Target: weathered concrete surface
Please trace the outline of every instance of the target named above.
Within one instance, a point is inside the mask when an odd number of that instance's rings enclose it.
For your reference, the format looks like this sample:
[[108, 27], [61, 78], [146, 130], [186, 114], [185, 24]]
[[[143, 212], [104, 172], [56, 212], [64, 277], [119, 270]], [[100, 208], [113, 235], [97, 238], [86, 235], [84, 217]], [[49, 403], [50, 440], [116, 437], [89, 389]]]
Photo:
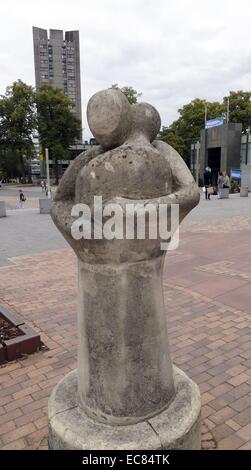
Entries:
[[248, 187], [248, 191], [251, 192], [251, 164], [242, 164], [241, 167], [242, 178], [241, 179], [241, 187], [245, 188]]
[[249, 192], [248, 187], [241, 187], [240, 192], [240, 197], [247, 197], [249, 196]]
[[130, 132], [132, 127], [132, 107], [125, 96], [120, 90], [109, 89], [98, 92], [92, 96], [88, 103], [87, 110], [87, 118], [90, 129], [95, 137], [97, 142], [105, 148], [110, 148], [119, 146], [123, 143]]
[[78, 330], [80, 340], [78, 344], [78, 381], [80, 404], [86, 414], [96, 420], [104, 423], [125, 424], [141, 421], [156, 414], [166, 408], [174, 394], [173, 375], [168, 344], [167, 328], [161, 280], [162, 266], [164, 260], [163, 256], [151, 260], [135, 263], [122, 263], [118, 265], [106, 264], [107, 265], [79, 263], [79, 307]]
[[[96, 218], [94, 196], [102, 196], [104, 203], [115, 203], [121, 207], [122, 221], [126, 218], [126, 204], [151, 204], [155, 211], [162, 204], [179, 204], [180, 216], [176, 221], [176, 226], [199, 203], [199, 192], [191, 174], [182, 159], [174, 149], [162, 142], [154, 141], [160, 128], [160, 118], [158, 112], [150, 105], [143, 103], [131, 107], [122, 93], [115, 90], [106, 90], [94, 95], [88, 105], [88, 119], [92, 132], [101, 146], [77, 158], [63, 176], [53, 202], [52, 219], [76, 253], [79, 265], [78, 314], [79, 347], [78, 352], [78, 386], [79, 408], [95, 422], [110, 424], [114, 426], [140, 423], [168, 409], [176, 398], [172, 366], [169, 353], [166, 320], [163, 304], [162, 275], [165, 252], [161, 251], [160, 237], [150, 238], [149, 233], [145, 239], [108, 239], [101, 233], [101, 239], [73, 238], [71, 228], [74, 218], [71, 214], [73, 204], [86, 203], [92, 216], [92, 229]], [[107, 218], [101, 213], [101, 227]], [[51, 421], [51, 429], [56, 425], [57, 421]], [[74, 417], [74, 426], [79, 427]], [[154, 448], [149, 440], [149, 448]]]
[[0, 201], [0, 217], [6, 217], [6, 205], [4, 201]]
[[49, 214], [51, 211], [52, 204], [52, 200], [49, 198], [40, 198], [39, 200], [39, 204], [40, 214]]
[[212, 167], [214, 166], [210, 158], [210, 150], [217, 147], [221, 148], [219, 168], [212, 169], [212, 182], [213, 186], [217, 186], [218, 171], [226, 171], [229, 175], [232, 168], [239, 168], [240, 162], [240, 151], [242, 131], [242, 123], [225, 123], [224, 125], [218, 126], [208, 129], [201, 130], [200, 145], [201, 143], [200, 160], [200, 175], [202, 179], [203, 177], [206, 166]]
[[187, 449], [200, 450], [200, 395], [197, 385], [182, 372], [178, 368], [174, 368], [175, 385], [176, 391], [174, 398], [167, 409], [150, 420], [124, 426], [112, 426], [99, 423], [87, 417], [78, 404], [77, 371], [70, 372], [55, 388], [49, 400], [49, 442], [52, 449], [81, 450], [136, 450]]

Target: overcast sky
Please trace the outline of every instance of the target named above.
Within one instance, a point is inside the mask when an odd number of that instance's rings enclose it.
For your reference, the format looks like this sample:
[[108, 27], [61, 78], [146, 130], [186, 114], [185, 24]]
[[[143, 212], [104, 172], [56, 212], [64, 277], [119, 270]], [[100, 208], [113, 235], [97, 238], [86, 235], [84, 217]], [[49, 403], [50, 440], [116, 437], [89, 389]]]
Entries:
[[251, 4], [250, 0], [209, 0], [205, 3], [201, 0], [44, 0], [40, 3], [33, 0], [2, 0], [0, 14], [0, 94], [4, 93], [6, 86], [19, 78], [29, 84], [35, 85], [34, 72], [32, 30], [33, 25], [47, 29], [80, 30], [82, 96], [84, 124], [84, 137], [88, 139], [89, 133], [85, 118], [86, 103], [92, 94], [101, 89], [108, 88], [113, 83], [117, 83], [121, 86], [132, 86], [143, 93], [141, 100], [153, 104], [160, 112], [163, 125], [168, 125], [176, 118], [178, 108], [195, 97], [217, 100], [222, 98], [230, 90], [251, 89]]

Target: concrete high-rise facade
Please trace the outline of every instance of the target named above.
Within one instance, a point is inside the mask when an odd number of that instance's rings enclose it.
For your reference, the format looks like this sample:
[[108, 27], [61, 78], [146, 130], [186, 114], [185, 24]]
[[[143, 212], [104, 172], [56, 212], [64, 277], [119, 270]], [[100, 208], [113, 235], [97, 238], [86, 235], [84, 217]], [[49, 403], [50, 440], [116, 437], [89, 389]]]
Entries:
[[74, 102], [75, 106], [73, 110], [82, 123], [81, 100], [80, 62], [79, 31], [68, 31], [64, 33], [62, 30], [58, 30], [50, 29], [48, 34], [47, 30], [33, 26], [34, 61], [35, 63], [35, 79], [37, 88], [44, 83], [49, 83], [54, 87], [62, 89], [66, 95]]

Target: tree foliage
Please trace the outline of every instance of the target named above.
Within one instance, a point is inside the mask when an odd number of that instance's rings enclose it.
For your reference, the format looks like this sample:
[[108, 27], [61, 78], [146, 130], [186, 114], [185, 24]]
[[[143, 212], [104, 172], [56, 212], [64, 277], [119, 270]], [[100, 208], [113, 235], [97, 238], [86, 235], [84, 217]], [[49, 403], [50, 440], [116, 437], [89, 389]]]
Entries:
[[55, 169], [56, 183], [58, 183], [58, 160], [68, 159], [69, 153], [69, 147], [74, 144], [81, 134], [81, 122], [72, 111], [74, 103], [66, 96], [64, 94], [62, 90], [54, 88], [50, 85], [45, 84], [41, 86], [36, 95], [37, 115], [39, 138], [43, 148], [48, 148], [50, 156], [54, 161], [55, 165]]
[[211, 119], [223, 114], [223, 105], [218, 102], [209, 102], [196, 98], [178, 110], [180, 117], [167, 128], [163, 127], [160, 133], [160, 138], [175, 147], [174, 148], [179, 152], [186, 162], [188, 162], [190, 158], [190, 148], [192, 143], [200, 138], [200, 131], [204, 128], [205, 120], [205, 109], [207, 109], [207, 119]]
[[229, 98], [229, 118], [230, 122], [242, 123], [243, 127], [243, 130], [245, 130], [249, 127], [251, 127], [251, 92], [246, 92], [241, 90], [236, 92], [230, 91], [229, 97], [224, 97], [223, 100], [224, 105], [223, 106], [225, 110], [227, 107], [227, 101]]
[[142, 96], [142, 93], [137, 92], [132, 86], [127, 87], [127, 86], [121, 88], [117, 85], [119, 84], [113, 84], [111, 88], [116, 89], [120, 89], [124, 94], [127, 98], [130, 104], [136, 104], [138, 100], [138, 98]]
[[16, 150], [12, 150], [9, 148], [5, 148], [0, 146], [0, 180], [3, 178], [18, 178], [22, 176], [21, 166], [19, 156], [17, 151]]
[[163, 126], [162, 130], [160, 133], [161, 140], [162, 140], [170, 145], [181, 155], [183, 155], [185, 147], [183, 139], [181, 138], [175, 130], [170, 127], [165, 127]]
[[36, 130], [39, 132], [39, 137], [41, 144], [49, 149], [50, 157], [55, 161], [56, 171], [56, 178], [58, 179], [57, 163], [59, 159], [61, 160], [67, 158], [70, 146], [76, 142], [80, 137], [81, 133], [81, 124], [72, 111], [74, 103], [64, 95], [63, 91], [59, 89], [55, 89], [50, 85], [43, 85], [35, 94], [34, 89], [19, 80], [6, 89], [5, 95], [0, 97], [0, 165], [2, 173], [17, 176], [20, 172], [24, 178], [29, 169], [28, 159], [34, 155], [34, 146], [32, 136]]
[[14, 157], [18, 154], [21, 173], [24, 178], [28, 160], [34, 153], [34, 148], [32, 138], [32, 134], [36, 125], [35, 95], [32, 87], [27, 85], [20, 80], [18, 80], [11, 86], [7, 87], [5, 95], [0, 97], [0, 143], [2, 159], [6, 157], [6, 151], [14, 153], [13, 154], [13, 161], [17, 161]]

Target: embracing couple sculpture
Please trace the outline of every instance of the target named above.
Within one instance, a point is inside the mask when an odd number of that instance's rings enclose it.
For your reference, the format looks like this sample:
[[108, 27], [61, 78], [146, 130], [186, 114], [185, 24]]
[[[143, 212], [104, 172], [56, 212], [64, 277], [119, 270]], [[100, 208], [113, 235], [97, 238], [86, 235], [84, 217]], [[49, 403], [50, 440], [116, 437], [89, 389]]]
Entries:
[[101, 239], [73, 239], [71, 232], [73, 222], [72, 207], [77, 204], [86, 203], [93, 213], [93, 196], [102, 196], [104, 203], [116, 203], [126, 212], [126, 204], [179, 204], [179, 223], [199, 202], [199, 192], [192, 176], [183, 160], [175, 150], [167, 144], [155, 139], [160, 129], [160, 116], [154, 107], [145, 103], [131, 105], [120, 90], [109, 89], [95, 94], [88, 103], [87, 114], [89, 126], [99, 145], [77, 157], [71, 164], [61, 180], [53, 202], [52, 217], [57, 226], [77, 255], [79, 284], [78, 291], [78, 369], [67, 375], [58, 385], [51, 396], [49, 408], [50, 432], [50, 444], [52, 448], [74, 448], [78, 449], [147, 448], [199, 448], [199, 425], [200, 401], [197, 386], [177, 368], [173, 368], [169, 352], [166, 318], [162, 287], [162, 275], [165, 252], [161, 251], [159, 238], [111, 240]]

